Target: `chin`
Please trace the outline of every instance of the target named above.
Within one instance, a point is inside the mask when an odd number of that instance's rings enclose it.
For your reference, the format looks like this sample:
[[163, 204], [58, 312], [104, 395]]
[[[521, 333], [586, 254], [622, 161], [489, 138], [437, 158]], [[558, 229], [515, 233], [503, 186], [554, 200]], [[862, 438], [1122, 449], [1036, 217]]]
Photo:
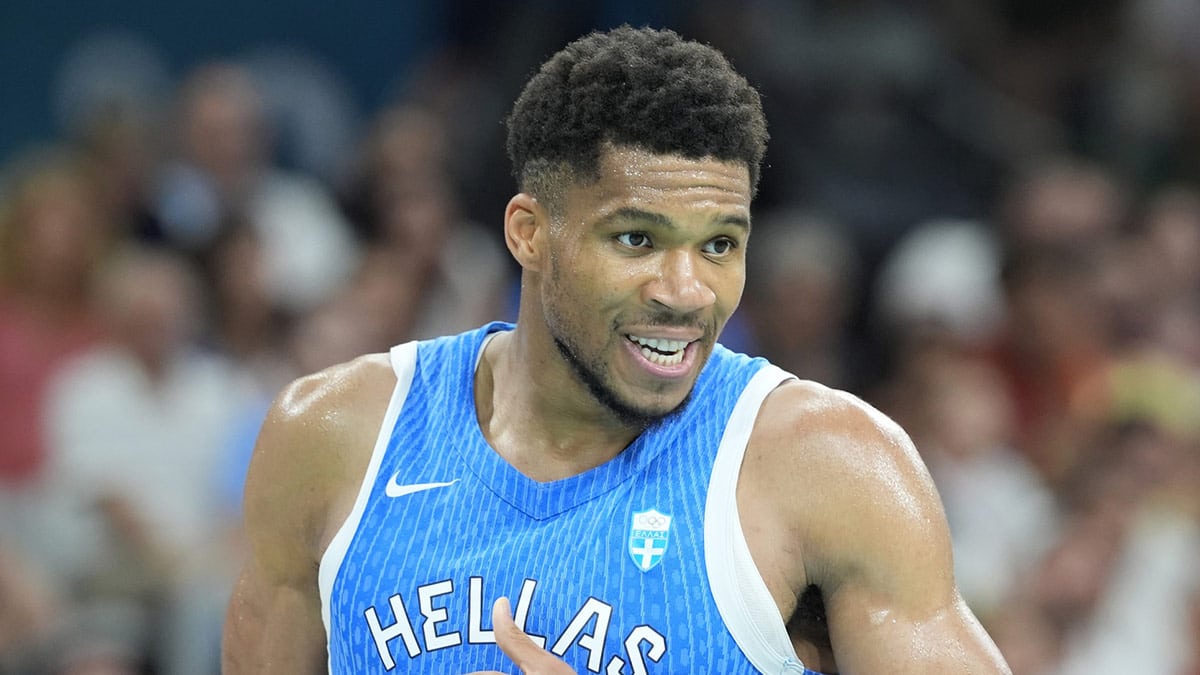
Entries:
[[[677, 382], [667, 386], [667, 392], [633, 387], [633, 391], [617, 385], [611, 377], [609, 368], [600, 361], [584, 360], [567, 340], [555, 337], [555, 345], [576, 376], [587, 388], [597, 402], [607, 409], [620, 421], [630, 427], [644, 429], [659, 423], [685, 407], [691, 395], [694, 380], [687, 383]], [[677, 387], [686, 387], [686, 391], [670, 396]]]
[[690, 389], [689, 392], [679, 400], [675, 402], [656, 401], [657, 405], [644, 404], [640, 405], [612, 400], [604, 401], [608, 408], [620, 419], [631, 426], [643, 429], [647, 429], [668, 420], [685, 408], [690, 400]]

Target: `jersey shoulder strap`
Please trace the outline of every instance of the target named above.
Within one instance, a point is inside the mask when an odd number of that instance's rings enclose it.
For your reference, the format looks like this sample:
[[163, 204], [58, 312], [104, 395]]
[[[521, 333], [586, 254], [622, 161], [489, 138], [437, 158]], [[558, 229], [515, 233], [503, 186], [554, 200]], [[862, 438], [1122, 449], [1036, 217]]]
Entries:
[[747, 659], [762, 673], [781, 675], [788, 673], [810, 673], [796, 655], [782, 617], [750, 554], [737, 511], [736, 488], [741, 466], [754, 423], [768, 394], [785, 381], [795, 377], [773, 365], [766, 365], [758, 371], [743, 390], [728, 420], [714, 462], [706, 501], [704, 535], [706, 569], [714, 600], [723, 621]]

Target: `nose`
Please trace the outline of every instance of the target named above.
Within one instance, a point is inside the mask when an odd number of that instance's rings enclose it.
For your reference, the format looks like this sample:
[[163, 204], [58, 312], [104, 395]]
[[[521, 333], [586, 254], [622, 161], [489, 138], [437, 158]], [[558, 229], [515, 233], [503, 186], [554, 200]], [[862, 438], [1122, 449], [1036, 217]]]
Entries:
[[687, 314], [711, 306], [716, 301], [716, 294], [706, 280], [699, 274], [702, 261], [697, 261], [688, 250], [670, 250], [663, 253], [661, 264], [655, 276], [645, 287], [645, 293], [649, 302], [672, 310], [681, 314]]

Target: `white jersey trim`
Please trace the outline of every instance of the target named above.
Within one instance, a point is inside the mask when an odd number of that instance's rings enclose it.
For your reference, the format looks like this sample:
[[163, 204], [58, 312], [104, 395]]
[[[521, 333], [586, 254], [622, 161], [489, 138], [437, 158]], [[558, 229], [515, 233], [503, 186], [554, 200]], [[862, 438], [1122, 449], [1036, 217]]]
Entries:
[[[388, 354], [397, 380], [353, 508], [330, 542], [320, 561], [318, 575], [322, 617], [325, 628], [327, 646], [331, 633], [331, 606], [333, 586], [352, 539], [358, 528], [390, 440], [391, 434], [411, 388], [417, 362], [417, 342], [413, 341], [393, 347]], [[332, 673], [332, 663], [329, 667]]]
[[744, 455], [756, 418], [767, 395], [792, 375], [769, 364], [755, 374], [740, 396], [728, 421], [715, 458], [706, 501], [704, 535], [706, 567], [713, 597], [723, 621], [741, 650], [756, 669], [767, 675], [804, 672], [804, 666], [796, 655], [778, 608], [754, 562], [745, 539], [737, 509], [736, 488]]

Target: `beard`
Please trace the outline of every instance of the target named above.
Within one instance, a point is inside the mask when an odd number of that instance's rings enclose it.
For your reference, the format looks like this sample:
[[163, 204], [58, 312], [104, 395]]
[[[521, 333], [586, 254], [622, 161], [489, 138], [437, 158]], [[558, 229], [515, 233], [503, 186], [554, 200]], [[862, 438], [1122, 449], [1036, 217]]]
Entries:
[[590, 362], [581, 356], [580, 351], [565, 338], [554, 334], [554, 342], [558, 350], [580, 381], [584, 383], [593, 397], [606, 408], [620, 421], [628, 427], [644, 431], [659, 424], [683, 410], [691, 400], [692, 390], [688, 391], [683, 400], [673, 408], [667, 411], [653, 410], [638, 407], [621, 399], [610, 385], [604, 368], [601, 364]]
[[[633, 429], [645, 431], [684, 410], [692, 398], [694, 384], [679, 403], [669, 410], [641, 407], [621, 397], [612, 383], [608, 367], [601, 356], [589, 356], [574, 337], [581, 334], [580, 323], [570, 319], [571, 308], [564, 313], [563, 309], [577, 306], [564, 290], [567, 286], [563, 267], [555, 251], [551, 250], [550, 285], [543, 298], [543, 309], [548, 328], [558, 351], [576, 376], [587, 388], [592, 397], [609, 411], [622, 423]], [[688, 316], [669, 311], [661, 311], [640, 318], [639, 324], [702, 328], [706, 340], [715, 339], [716, 328], [696, 315]], [[615, 323], [611, 330], [615, 333], [619, 330]]]

